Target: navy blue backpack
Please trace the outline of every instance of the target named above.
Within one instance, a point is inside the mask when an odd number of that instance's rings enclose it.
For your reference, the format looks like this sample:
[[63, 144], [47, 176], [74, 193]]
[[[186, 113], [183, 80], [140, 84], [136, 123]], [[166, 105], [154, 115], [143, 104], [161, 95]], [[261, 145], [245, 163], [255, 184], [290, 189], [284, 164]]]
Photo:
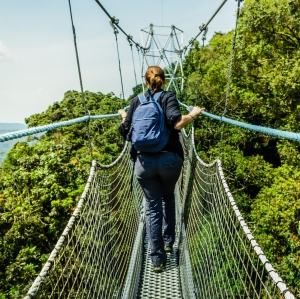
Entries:
[[166, 145], [168, 143], [169, 137], [171, 131], [167, 129], [165, 122], [165, 118], [164, 113], [161, 106], [157, 101], [163, 91], [154, 94], [154, 97], [149, 97], [147, 100], [144, 94], [137, 95], [140, 101], [140, 104], [135, 111], [132, 118], [132, 129], [131, 140], [134, 147], [137, 151], [144, 152], [148, 152], [153, 153], [161, 151]]

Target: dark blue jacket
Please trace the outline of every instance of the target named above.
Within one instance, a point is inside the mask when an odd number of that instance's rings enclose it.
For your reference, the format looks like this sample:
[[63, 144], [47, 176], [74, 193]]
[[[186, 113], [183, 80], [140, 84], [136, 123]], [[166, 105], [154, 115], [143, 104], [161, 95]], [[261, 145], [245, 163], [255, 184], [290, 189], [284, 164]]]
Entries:
[[[159, 98], [157, 102], [161, 105], [165, 115], [165, 119], [167, 127], [171, 130], [169, 141], [165, 147], [162, 151], [168, 151], [173, 152], [179, 155], [183, 160], [183, 150], [181, 144], [179, 140], [179, 131], [174, 129], [174, 126], [180, 121], [182, 116], [180, 111], [178, 102], [176, 98], [176, 94], [174, 92], [164, 91]], [[126, 117], [125, 122], [120, 125], [119, 130], [120, 134], [125, 138], [129, 132], [131, 127], [132, 116], [136, 109], [140, 104], [138, 97], [136, 96], [131, 100], [131, 104]], [[131, 157], [135, 162], [137, 152], [135, 150], [132, 146], [131, 153]], [[145, 94], [146, 97], [150, 95], [153, 96], [154, 94], [153, 90], [149, 88]]]

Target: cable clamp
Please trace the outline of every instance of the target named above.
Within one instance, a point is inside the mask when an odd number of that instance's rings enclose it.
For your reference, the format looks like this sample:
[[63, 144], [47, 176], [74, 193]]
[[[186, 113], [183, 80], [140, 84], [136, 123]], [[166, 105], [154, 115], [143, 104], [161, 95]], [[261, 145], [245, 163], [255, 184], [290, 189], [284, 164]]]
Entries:
[[206, 36], [208, 31], [208, 27], [206, 27], [203, 34], [202, 39], [204, 42], [206, 40]]
[[134, 44], [136, 45], [137, 51], [140, 51], [141, 47], [139, 43]]
[[205, 30], [206, 25], [204, 23], [200, 26], [199, 25], [199, 29], [202, 30], [200, 31]]
[[192, 44], [194, 43], [195, 39], [194, 38], [190, 40], [189, 43]]
[[111, 21], [113, 21], [111, 22], [117, 25], [119, 24], [119, 19], [115, 18], [117, 17], [112, 17]]
[[114, 30], [114, 34], [117, 35], [119, 32], [117, 28], [112, 24], [113, 30]]
[[133, 38], [130, 34], [129, 36], [128, 34], [127, 39], [129, 43], [130, 47], [132, 47], [133, 43]]
[[113, 24], [112, 20], [110, 20], [109, 23], [113, 29], [115, 29], [114, 22]]
[[175, 51], [178, 55], [182, 55], [183, 51], [183, 47], [182, 49], [176, 50]]
[[116, 20], [112, 19], [109, 21], [109, 22], [114, 31], [114, 34], [118, 34], [119, 32], [116, 26], [114, 26], [118, 24], [119, 23], [114, 21]]

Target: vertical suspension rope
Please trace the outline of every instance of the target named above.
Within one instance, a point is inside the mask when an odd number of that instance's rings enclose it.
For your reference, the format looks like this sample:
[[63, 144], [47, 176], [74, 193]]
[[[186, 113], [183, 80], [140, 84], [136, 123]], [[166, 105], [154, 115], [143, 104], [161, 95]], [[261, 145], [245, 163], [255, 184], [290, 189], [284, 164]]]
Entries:
[[134, 58], [133, 50], [132, 48], [133, 44], [130, 38], [128, 38], [129, 43], [131, 48], [132, 60], [133, 62], [134, 74], [136, 86], [137, 86], [137, 83], [136, 70]]
[[[240, 5], [243, 0], [237, 0], [237, 10], [235, 26], [233, 39], [232, 42], [230, 65], [228, 73], [228, 78], [226, 94], [225, 104], [223, 113], [221, 117], [221, 119], [226, 115], [230, 93], [232, 73], [233, 65], [235, 54], [236, 39], [237, 33], [237, 28], [240, 12]], [[224, 132], [225, 123], [221, 120], [222, 122], [222, 127], [220, 141], [219, 151], [218, 155], [219, 159], [221, 159], [222, 147]]]
[[[74, 44], [76, 55], [77, 64], [79, 77], [80, 85], [81, 89], [82, 105], [83, 103], [84, 111], [86, 116], [89, 116], [89, 113], [86, 106], [86, 102], [84, 93], [80, 66], [78, 51], [76, 37], [76, 33], [74, 24], [73, 19], [71, 3], [71, 0], [68, 0], [70, 13], [72, 28], [73, 34]], [[86, 123], [86, 133], [88, 137], [88, 140], [90, 152], [91, 157], [93, 157], [92, 143], [91, 141], [89, 125], [89, 120], [87, 120]]]
[[137, 47], [138, 55], [140, 67], [141, 70], [142, 67], [140, 54], [140, 49], [141, 48]]
[[[202, 68], [202, 56], [200, 52], [200, 55], [199, 66], [198, 73], [196, 89], [196, 99], [198, 102], [199, 98], [199, 89], [200, 79], [200, 75]], [[203, 32], [202, 41], [202, 48], [204, 48], [205, 40], [206, 40], [206, 36], [208, 29], [208, 27], [206, 27]], [[205, 26], [205, 24], [201, 24], [203, 25], [200, 27], [204, 28]], [[196, 103], [195, 104], [196, 106]]]
[[[144, 58], [145, 49], [143, 48], [140, 49], [138, 48], [137, 47], [139, 60], [140, 65], [141, 77], [141, 83], [143, 91], [144, 94], [145, 90], [143, 76], [143, 66], [140, 55], [143, 55], [143, 60]], [[140, 50], [144, 52], [142, 53], [140, 53]]]
[[117, 51], [119, 67], [120, 78], [122, 91], [122, 96], [123, 100], [125, 99], [124, 94], [123, 80], [122, 77], [121, 65], [119, 49], [117, 34], [119, 33], [115, 25], [114, 26], [115, 22], [117, 22], [119, 21], [114, 18], [110, 23], [113, 28], [115, 36]]

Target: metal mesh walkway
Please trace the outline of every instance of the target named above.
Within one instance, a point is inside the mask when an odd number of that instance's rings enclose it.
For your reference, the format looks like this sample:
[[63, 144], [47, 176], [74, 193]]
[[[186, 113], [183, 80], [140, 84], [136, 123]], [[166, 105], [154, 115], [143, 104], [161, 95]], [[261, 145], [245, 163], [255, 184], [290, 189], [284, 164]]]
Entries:
[[172, 253], [168, 253], [168, 258], [166, 266], [162, 273], [154, 273], [152, 270], [152, 264], [150, 258], [150, 247], [148, 241], [148, 236], [146, 235], [144, 243], [144, 258], [143, 263], [142, 274], [140, 280], [140, 284], [137, 299], [143, 299], [147, 298], [151, 299], [155, 299], [159, 298], [164, 299], [181, 299], [182, 297], [180, 284], [180, 280], [178, 262], [178, 242], [175, 242]]

